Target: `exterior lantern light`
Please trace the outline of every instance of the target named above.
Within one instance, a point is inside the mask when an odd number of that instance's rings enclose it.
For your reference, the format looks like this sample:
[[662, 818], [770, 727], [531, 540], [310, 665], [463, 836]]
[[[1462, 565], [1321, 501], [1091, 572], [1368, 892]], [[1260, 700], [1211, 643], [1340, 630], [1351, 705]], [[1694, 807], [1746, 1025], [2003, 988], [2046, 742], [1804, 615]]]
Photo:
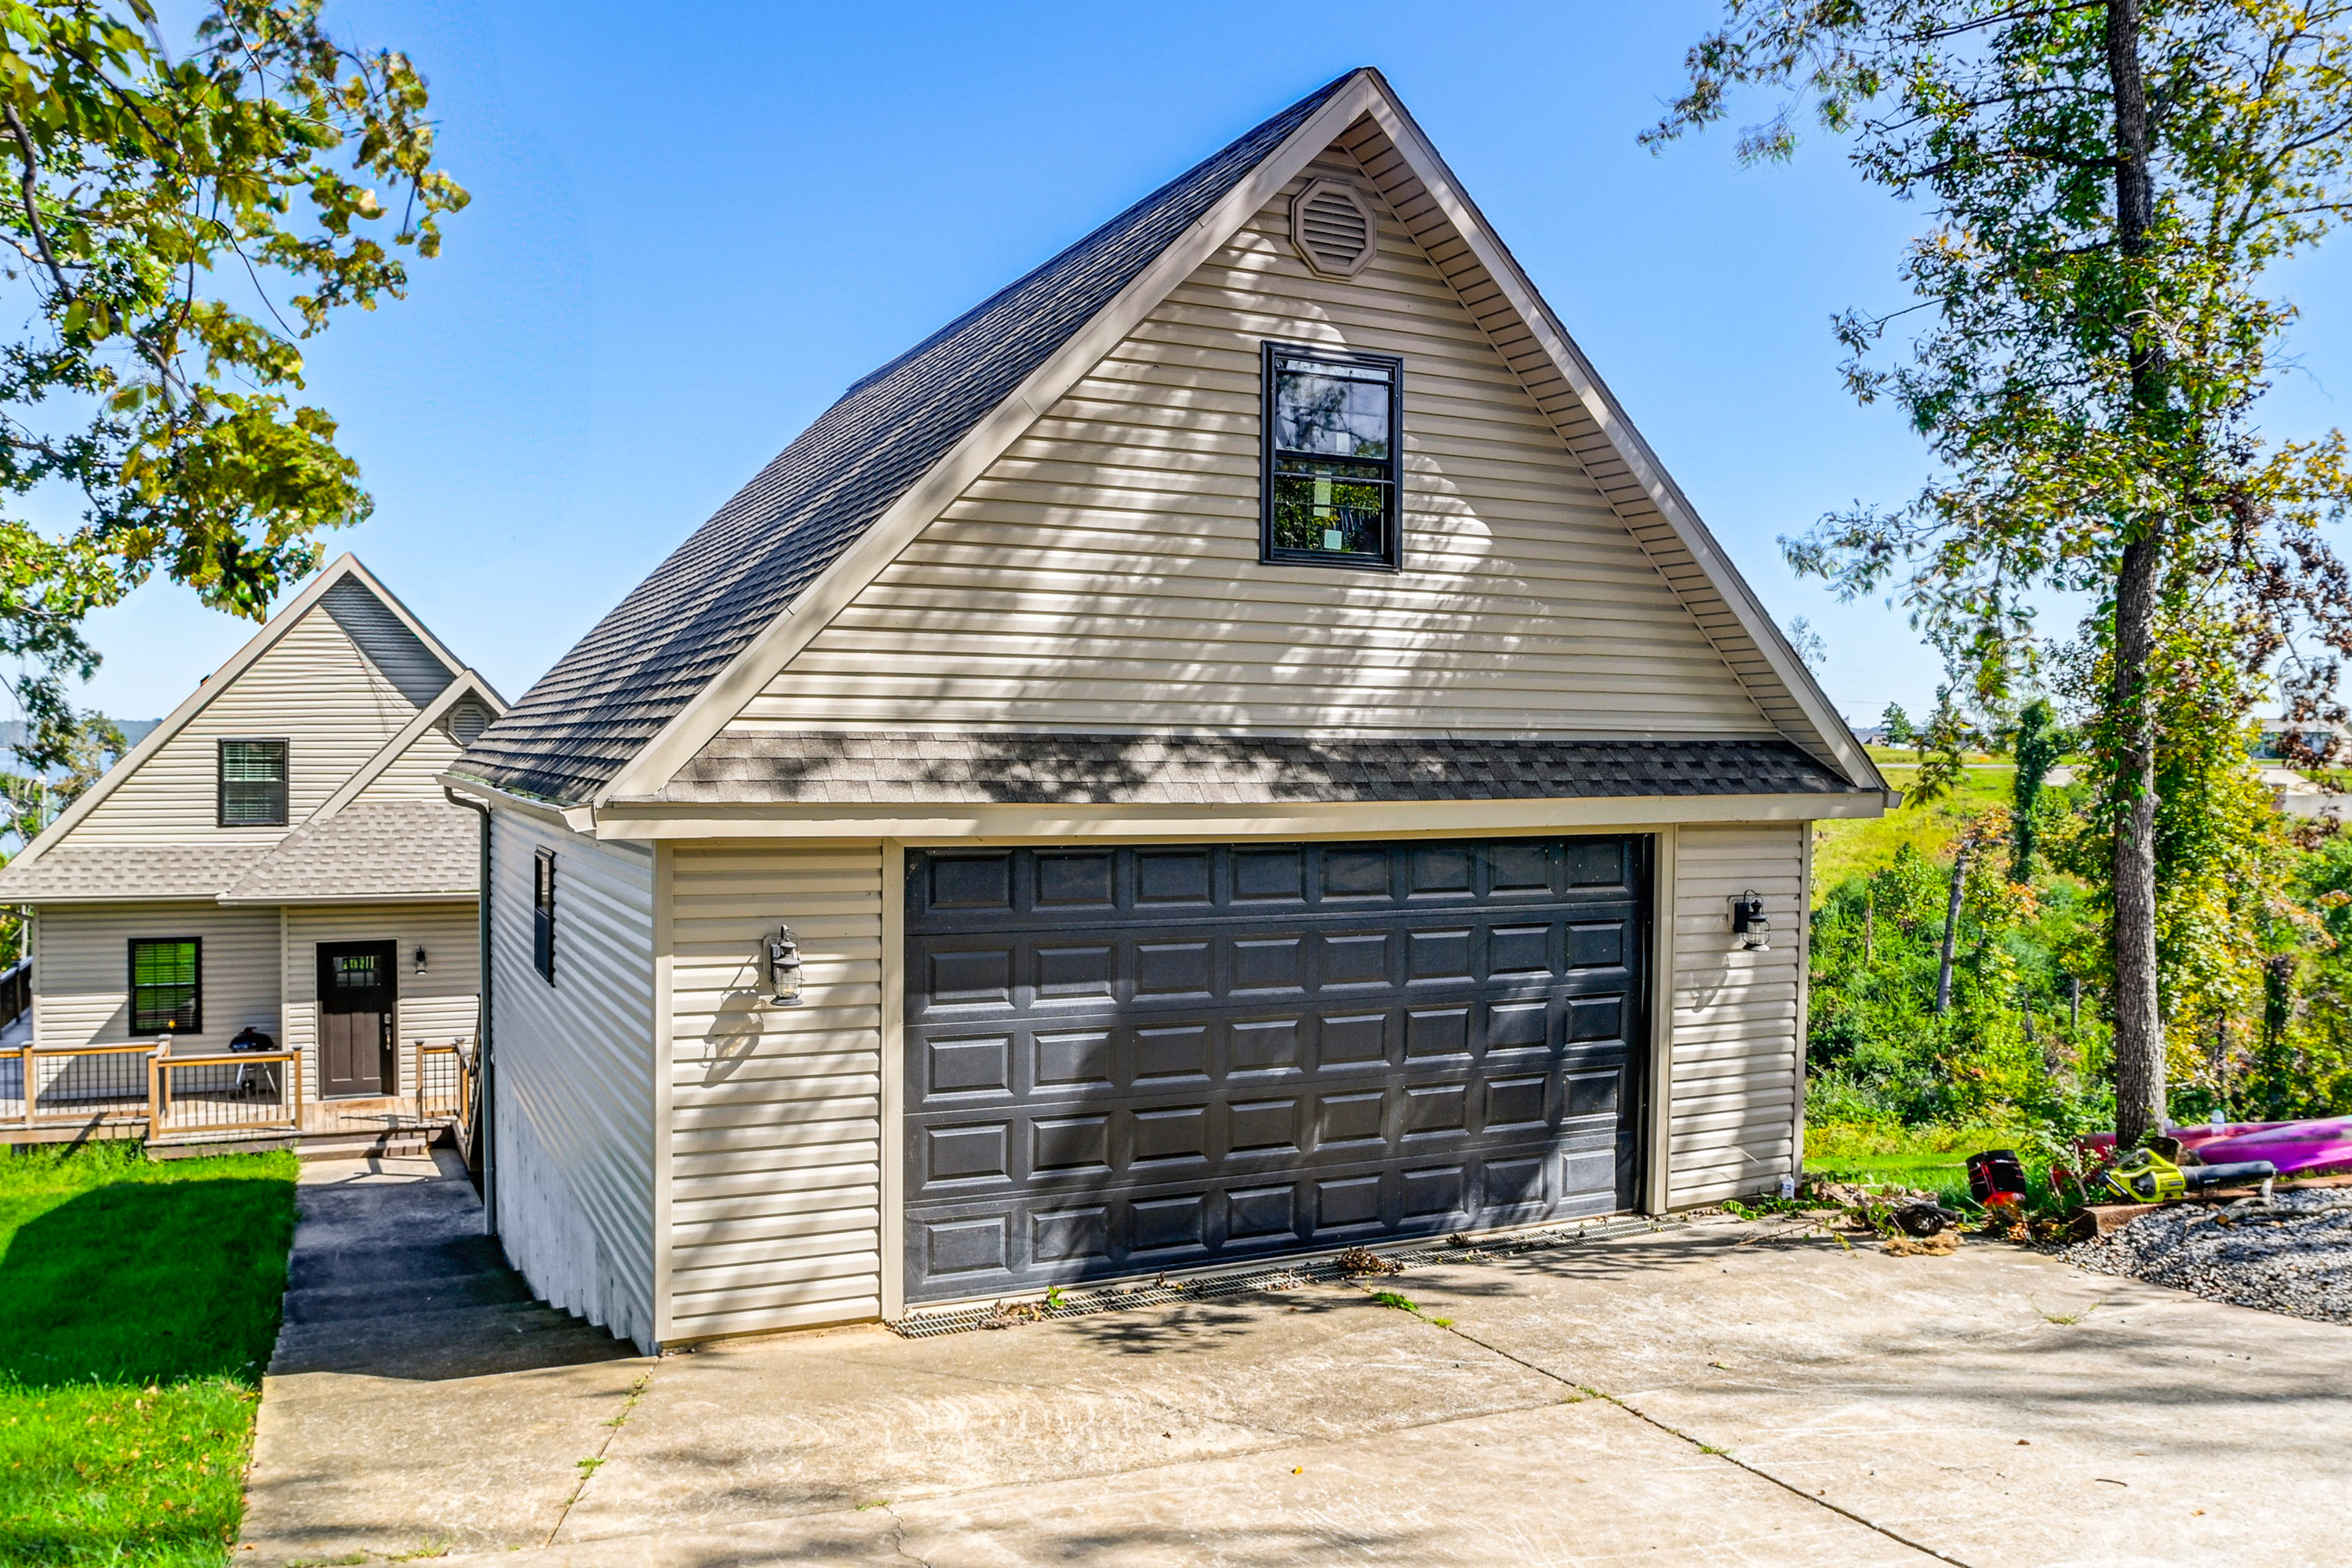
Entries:
[[1752, 889], [1730, 899], [1733, 931], [1742, 937], [1744, 948], [1748, 951], [1765, 952], [1769, 950], [1770, 923], [1760, 898]]
[[772, 1005], [798, 1005], [802, 1000], [803, 970], [801, 955], [796, 938], [788, 926], [780, 926], [764, 943], [766, 977]]
[[427, 951], [424, 945], [418, 943], [414, 950], [413, 963], [414, 973], [419, 976], [427, 973]]

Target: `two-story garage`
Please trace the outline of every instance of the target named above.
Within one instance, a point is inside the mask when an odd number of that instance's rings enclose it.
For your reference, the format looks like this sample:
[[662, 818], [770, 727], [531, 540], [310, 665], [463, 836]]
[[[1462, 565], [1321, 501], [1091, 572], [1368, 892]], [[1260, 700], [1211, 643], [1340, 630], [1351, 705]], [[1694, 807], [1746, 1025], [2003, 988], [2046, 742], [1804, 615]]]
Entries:
[[493, 1213], [510, 1256], [542, 1293], [644, 1344], [902, 1314], [929, 1305], [1423, 1235], [1695, 1205], [1774, 1186], [1801, 1149], [1808, 823], [1881, 811], [1884, 782], [1559, 322], [1378, 73], [1358, 70], [1293, 105], [856, 384], [592, 630], [446, 776], [491, 810]]

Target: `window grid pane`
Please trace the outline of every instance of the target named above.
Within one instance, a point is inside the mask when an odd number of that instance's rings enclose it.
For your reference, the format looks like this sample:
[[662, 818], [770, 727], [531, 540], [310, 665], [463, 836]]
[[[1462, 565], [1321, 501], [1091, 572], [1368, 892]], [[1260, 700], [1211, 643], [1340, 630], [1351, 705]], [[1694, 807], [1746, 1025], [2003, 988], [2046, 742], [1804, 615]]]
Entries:
[[1262, 552], [1268, 561], [1379, 567], [1401, 565], [1399, 431], [1400, 362], [1385, 356], [1318, 353], [1268, 344], [1265, 353], [1265, 485], [1262, 501]]

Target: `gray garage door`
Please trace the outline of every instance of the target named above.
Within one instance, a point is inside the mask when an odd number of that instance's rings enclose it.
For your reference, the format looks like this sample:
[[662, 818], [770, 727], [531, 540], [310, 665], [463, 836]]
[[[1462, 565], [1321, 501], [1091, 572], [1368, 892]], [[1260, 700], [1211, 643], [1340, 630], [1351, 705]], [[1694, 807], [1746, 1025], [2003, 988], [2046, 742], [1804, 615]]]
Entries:
[[907, 1288], [910, 1301], [1042, 1289], [1047, 1284], [1402, 1237], [1614, 1212], [1635, 1204], [1649, 844], [1643, 837], [1559, 839], [910, 853], [907, 895]]

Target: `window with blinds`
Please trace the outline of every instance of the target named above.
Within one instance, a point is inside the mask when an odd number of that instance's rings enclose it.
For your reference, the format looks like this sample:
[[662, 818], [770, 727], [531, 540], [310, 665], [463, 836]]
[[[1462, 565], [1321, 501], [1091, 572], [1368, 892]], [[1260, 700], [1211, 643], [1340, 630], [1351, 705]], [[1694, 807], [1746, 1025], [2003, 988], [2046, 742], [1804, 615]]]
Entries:
[[201, 939], [131, 940], [129, 953], [131, 1034], [139, 1036], [159, 1034], [194, 1034], [201, 1032]]
[[283, 740], [224, 740], [218, 742], [218, 825], [224, 827], [287, 826], [289, 821], [289, 742]]

